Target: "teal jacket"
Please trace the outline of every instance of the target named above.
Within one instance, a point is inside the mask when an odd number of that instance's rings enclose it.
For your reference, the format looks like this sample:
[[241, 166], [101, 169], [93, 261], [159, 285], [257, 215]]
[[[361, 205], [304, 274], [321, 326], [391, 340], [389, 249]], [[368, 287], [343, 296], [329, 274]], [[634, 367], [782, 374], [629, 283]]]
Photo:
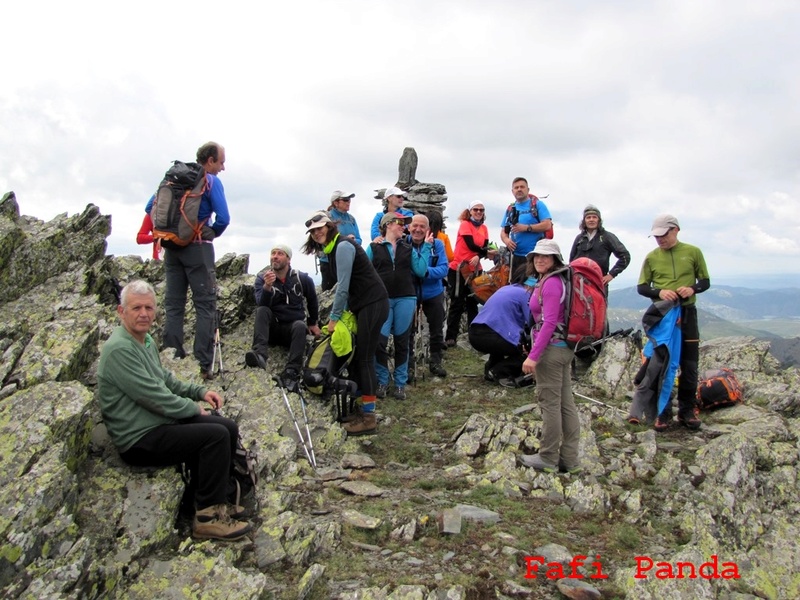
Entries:
[[147, 333], [144, 345], [140, 343], [120, 325], [112, 334], [102, 348], [98, 368], [98, 399], [104, 422], [112, 440], [121, 453], [126, 451], [150, 431], [162, 425], [175, 424], [178, 420], [200, 415], [200, 408], [196, 401], [202, 401], [207, 391], [205, 387], [180, 381], [173, 374], [162, 367], [156, 345], [152, 337]]

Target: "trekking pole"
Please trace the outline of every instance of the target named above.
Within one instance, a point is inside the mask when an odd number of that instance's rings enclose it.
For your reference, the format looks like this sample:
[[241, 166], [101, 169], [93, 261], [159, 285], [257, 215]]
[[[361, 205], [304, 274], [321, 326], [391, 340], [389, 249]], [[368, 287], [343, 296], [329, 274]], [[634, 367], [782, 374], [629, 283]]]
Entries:
[[309, 422], [306, 409], [306, 401], [298, 386], [296, 392], [300, 398], [305, 427], [310, 455], [310, 460], [313, 468], [316, 469], [317, 465], [313, 446], [313, 442], [309, 426]]
[[281, 390], [286, 407], [291, 419], [292, 419], [295, 429], [308, 461], [315, 469], [315, 466], [305, 440], [303, 436], [293, 410], [291, 407], [290, 402], [282, 381], [278, 376], [273, 377]]
[[221, 376], [223, 372], [223, 366], [221, 348], [221, 343], [219, 325], [219, 311], [217, 311], [215, 322], [215, 334], [212, 358], [211, 367], [211, 371], [213, 372], [217, 362], [217, 357], [219, 360], [219, 368], [218, 372]]
[[578, 397], [589, 401], [598, 405], [618, 411], [624, 414], [628, 414], [626, 412], [619, 408], [592, 398], [573, 391], [573, 395]]

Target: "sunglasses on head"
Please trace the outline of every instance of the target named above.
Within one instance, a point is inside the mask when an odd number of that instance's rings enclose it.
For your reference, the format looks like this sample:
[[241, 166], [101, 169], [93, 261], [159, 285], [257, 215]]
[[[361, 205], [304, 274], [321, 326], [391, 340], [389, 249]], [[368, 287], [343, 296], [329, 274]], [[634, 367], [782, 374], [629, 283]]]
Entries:
[[322, 220], [327, 218], [327, 215], [319, 214], [313, 217], [305, 222], [305, 225], [308, 229], [313, 223], [317, 223]]

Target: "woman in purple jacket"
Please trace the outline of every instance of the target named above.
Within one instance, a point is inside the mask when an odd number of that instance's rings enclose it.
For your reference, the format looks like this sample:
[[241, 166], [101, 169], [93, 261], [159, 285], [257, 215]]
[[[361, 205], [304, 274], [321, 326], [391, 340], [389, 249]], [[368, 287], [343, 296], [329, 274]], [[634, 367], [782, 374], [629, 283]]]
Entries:
[[532, 348], [522, 366], [523, 373], [535, 375], [537, 398], [542, 412], [543, 424], [539, 453], [521, 457], [522, 463], [539, 471], [550, 472], [560, 471], [574, 473], [580, 470], [578, 453], [579, 449], [580, 423], [571, 388], [571, 366], [573, 351], [567, 345], [565, 339], [565, 302], [566, 290], [563, 278], [554, 273], [565, 266], [558, 244], [552, 240], [541, 239], [527, 256], [527, 274], [536, 276], [539, 280], [530, 300], [530, 308], [534, 323], [532, 334]]

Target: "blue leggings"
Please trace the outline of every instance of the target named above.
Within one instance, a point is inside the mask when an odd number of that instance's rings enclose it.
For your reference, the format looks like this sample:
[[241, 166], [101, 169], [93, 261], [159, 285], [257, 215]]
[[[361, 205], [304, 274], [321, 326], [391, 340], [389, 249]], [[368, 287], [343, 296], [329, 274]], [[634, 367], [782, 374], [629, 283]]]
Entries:
[[406, 385], [408, 377], [409, 340], [411, 332], [411, 327], [416, 307], [416, 296], [389, 298], [389, 314], [388, 318], [381, 328], [380, 337], [376, 358], [376, 369], [378, 384], [387, 385], [389, 380], [388, 357], [387, 347], [389, 334], [394, 335], [394, 381], [396, 386], [400, 387]]

